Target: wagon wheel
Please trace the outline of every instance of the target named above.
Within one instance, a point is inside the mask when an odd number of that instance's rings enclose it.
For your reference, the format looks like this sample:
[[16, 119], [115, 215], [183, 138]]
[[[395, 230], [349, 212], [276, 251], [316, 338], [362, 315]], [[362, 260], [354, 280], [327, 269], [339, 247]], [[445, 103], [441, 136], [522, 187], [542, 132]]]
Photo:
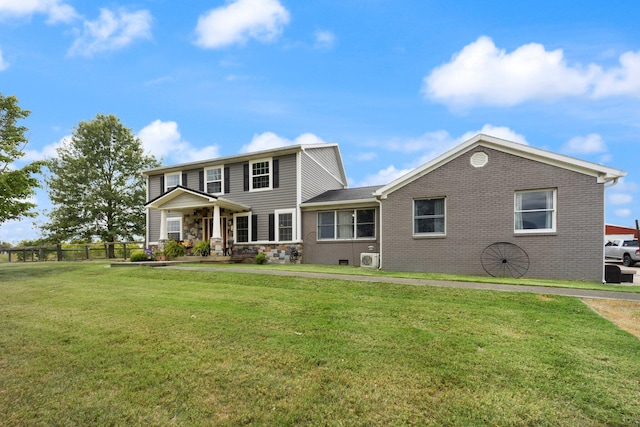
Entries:
[[510, 276], [514, 278], [518, 278], [524, 275], [528, 270], [530, 263], [527, 253], [521, 248], [514, 244], [506, 242], [497, 242], [486, 247], [483, 251], [481, 257], [481, 262], [484, 269], [488, 274], [494, 277], [506, 277]]

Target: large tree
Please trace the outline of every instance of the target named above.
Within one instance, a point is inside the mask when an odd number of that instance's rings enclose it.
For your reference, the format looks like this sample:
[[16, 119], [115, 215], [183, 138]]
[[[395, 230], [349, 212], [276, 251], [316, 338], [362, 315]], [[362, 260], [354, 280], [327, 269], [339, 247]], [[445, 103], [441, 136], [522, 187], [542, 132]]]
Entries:
[[48, 164], [50, 175], [47, 180], [49, 194], [53, 207], [49, 215], [50, 220], [43, 228], [49, 237], [59, 241], [76, 240], [88, 241], [97, 238], [107, 243], [122, 240], [130, 240], [143, 235], [145, 224], [144, 206], [146, 193], [144, 180], [139, 170], [160, 166], [154, 156], [145, 154], [140, 140], [114, 116], [98, 114], [95, 119], [87, 122], [83, 121], [75, 128], [70, 140], [57, 149], [57, 157], [49, 160]]
[[20, 168], [16, 167], [15, 162], [25, 156], [25, 148], [28, 142], [25, 134], [28, 128], [17, 125], [18, 120], [27, 118], [31, 111], [21, 109], [18, 104], [18, 99], [14, 96], [5, 96], [0, 92], [0, 225], [6, 221], [23, 217], [33, 217], [37, 214], [31, 210], [37, 205], [31, 201], [31, 197], [35, 195], [35, 189], [41, 185], [36, 175], [41, 171], [41, 162], [32, 162]]

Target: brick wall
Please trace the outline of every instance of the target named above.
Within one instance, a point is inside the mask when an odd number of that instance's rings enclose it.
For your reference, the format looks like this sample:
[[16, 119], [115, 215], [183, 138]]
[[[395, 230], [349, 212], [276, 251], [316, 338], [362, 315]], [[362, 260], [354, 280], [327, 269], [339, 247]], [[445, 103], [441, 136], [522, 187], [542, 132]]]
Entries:
[[[604, 224], [604, 189], [602, 184], [597, 184], [596, 178], [483, 147], [477, 147], [424, 176], [388, 195], [387, 199], [382, 201], [382, 267], [387, 270], [440, 272], [445, 273], [487, 275], [480, 262], [481, 253], [487, 245], [497, 242], [513, 242], [526, 251], [530, 259], [530, 267], [525, 277], [602, 281], [602, 243]], [[555, 234], [519, 235], [514, 233], [514, 194], [516, 190], [557, 188], [557, 221]], [[446, 197], [446, 237], [413, 238], [413, 199], [428, 197]], [[470, 165], [470, 156], [477, 151], [484, 151], [490, 159], [484, 167], [476, 168]]]

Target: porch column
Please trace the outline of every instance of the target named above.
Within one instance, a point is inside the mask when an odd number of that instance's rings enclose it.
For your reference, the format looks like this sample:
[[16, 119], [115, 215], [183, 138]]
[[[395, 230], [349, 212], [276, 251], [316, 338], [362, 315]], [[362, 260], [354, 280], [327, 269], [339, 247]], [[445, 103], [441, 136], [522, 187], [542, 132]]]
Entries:
[[216, 205], [214, 207], [213, 224], [212, 235], [212, 239], [216, 239], [219, 240], [222, 238], [221, 231], [220, 222], [221, 224], [220, 211], [220, 207]]
[[168, 240], [167, 227], [167, 211], [165, 210], [161, 210], [160, 232], [159, 240], [162, 241]]

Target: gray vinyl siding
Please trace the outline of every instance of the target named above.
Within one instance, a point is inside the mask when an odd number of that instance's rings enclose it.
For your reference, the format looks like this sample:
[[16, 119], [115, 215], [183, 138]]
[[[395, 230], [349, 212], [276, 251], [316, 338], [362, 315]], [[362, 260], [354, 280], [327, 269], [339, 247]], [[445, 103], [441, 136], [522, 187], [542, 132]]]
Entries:
[[[557, 278], [600, 282], [602, 278], [602, 237], [604, 226], [604, 187], [593, 177], [487, 148], [477, 147], [420, 178], [389, 194], [387, 199], [382, 200], [382, 265], [385, 270], [417, 271], [480, 275], [486, 276], [480, 260], [482, 251], [489, 245], [496, 242], [508, 242], [520, 246], [529, 256], [531, 266], [524, 277]], [[517, 190], [557, 189], [557, 211], [556, 232], [548, 234], [523, 235], [514, 233], [514, 195]], [[446, 197], [446, 237], [413, 238], [413, 199], [430, 197]], [[482, 151], [489, 155], [488, 165], [477, 169], [470, 165], [470, 156], [476, 151]]]
[[148, 221], [148, 235], [147, 237], [149, 242], [156, 242], [159, 240], [160, 232], [160, 228], [161, 214], [159, 210], [155, 209], [147, 209]]
[[[302, 230], [304, 242], [303, 262], [309, 264], [321, 264], [338, 265], [341, 260], [347, 260], [350, 265], [360, 265], [360, 254], [366, 252], [366, 253], [379, 252], [380, 244], [380, 221], [379, 210], [377, 206], [364, 207], [360, 205], [353, 209], [375, 209], [376, 213], [376, 239], [350, 240], [323, 240], [319, 241], [317, 238], [317, 219], [319, 211], [336, 210], [334, 209], [326, 209], [307, 211], [302, 211], [302, 220], [303, 226]], [[341, 206], [339, 210], [351, 208]], [[369, 250], [369, 245], [374, 247], [372, 251]]]
[[184, 182], [183, 181], [182, 185], [194, 190], [200, 190], [199, 185], [199, 175], [200, 171], [203, 171], [203, 169], [193, 169], [184, 171], [183, 172], [184, 175], [186, 173], [187, 177], [187, 181], [186, 186]]
[[163, 190], [161, 187], [161, 183], [163, 175], [161, 174], [159, 175], [153, 175], [149, 176], [149, 193], [148, 195], [149, 199], [148, 201], [152, 200], [162, 194]]
[[278, 209], [292, 209], [296, 207], [296, 154], [273, 158], [279, 160], [279, 188], [274, 188], [270, 190], [260, 191], [244, 191], [244, 182], [243, 167], [244, 163], [239, 163], [224, 165], [229, 167], [230, 183], [230, 193], [222, 196], [227, 199], [235, 202], [250, 206], [252, 215], [258, 215], [258, 241], [268, 241], [269, 233], [269, 215]]
[[316, 147], [305, 150], [304, 153], [313, 159], [319, 164], [323, 165], [327, 169], [329, 173], [343, 182], [347, 179], [343, 176], [343, 172], [340, 167], [339, 154], [338, 147], [332, 146], [327, 147]]
[[[153, 243], [157, 243], [159, 239], [160, 233], [161, 212], [156, 209], [148, 209], [149, 221], [148, 242]], [[169, 212], [167, 215], [167, 218], [179, 217], [182, 215], [176, 212], [174, 213]]]
[[[319, 195], [328, 190], [345, 188], [346, 184], [339, 179], [341, 175], [337, 171], [336, 158], [331, 159], [331, 156], [325, 155], [323, 160], [327, 163], [318, 164], [318, 156], [310, 156], [308, 150], [301, 153], [301, 168], [302, 172], [301, 189], [301, 198], [303, 202]], [[329, 173], [332, 169], [335, 173]], [[327, 151], [330, 149], [321, 149]]]

